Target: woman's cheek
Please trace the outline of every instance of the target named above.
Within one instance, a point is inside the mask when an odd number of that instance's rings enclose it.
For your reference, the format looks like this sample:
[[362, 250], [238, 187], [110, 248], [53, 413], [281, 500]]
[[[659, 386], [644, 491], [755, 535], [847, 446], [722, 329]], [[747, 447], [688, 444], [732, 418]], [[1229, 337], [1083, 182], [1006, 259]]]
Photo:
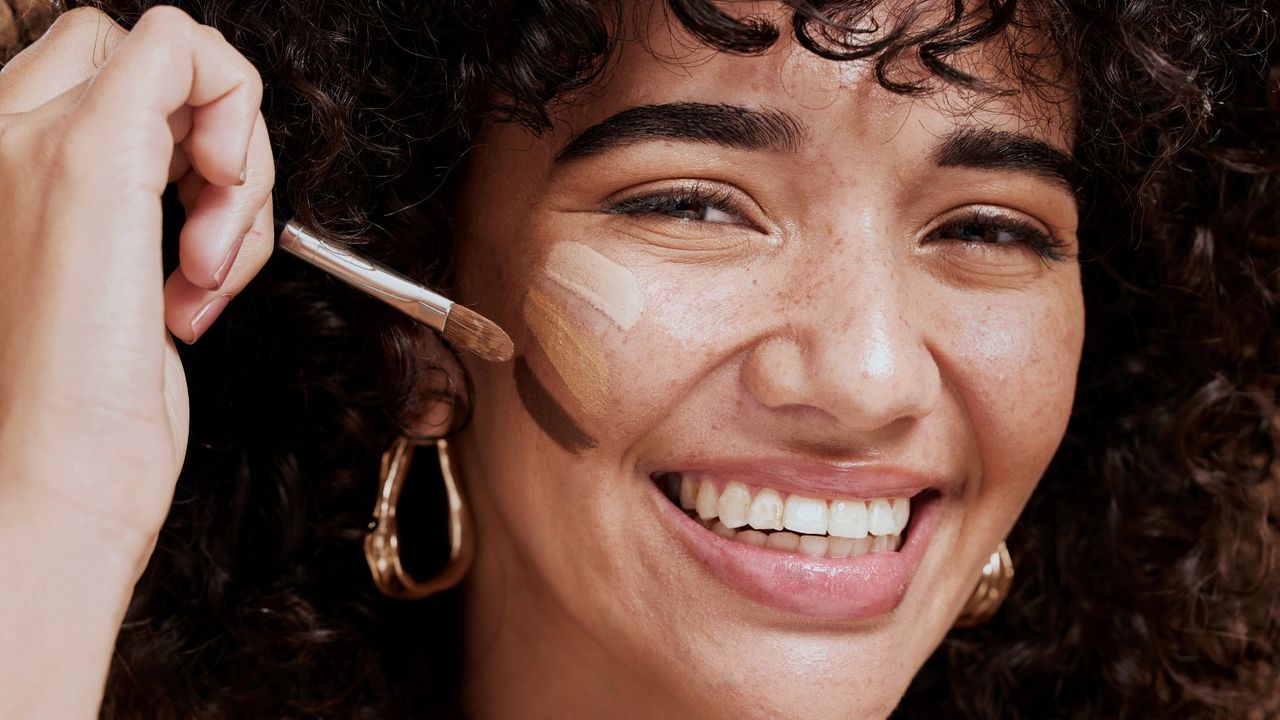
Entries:
[[632, 266], [645, 298], [645, 312], [634, 328], [610, 347], [610, 362], [625, 382], [615, 387], [618, 429], [635, 431], [653, 426], [663, 413], [671, 411], [704, 378], [723, 363], [730, 362], [736, 351], [767, 330], [767, 324], [776, 321], [754, 294], [743, 289], [753, 287], [751, 268], [716, 268], [659, 261], [641, 261]]
[[516, 387], [527, 412], [551, 439], [572, 452], [590, 449], [641, 424], [667, 401], [664, 394], [677, 387], [690, 356], [679, 339], [670, 331], [697, 314], [681, 306], [688, 298], [650, 285], [646, 274], [634, 272], [629, 265], [585, 243], [567, 240], [553, 243], [531, 271], [518, 313], [520, 329], [517, 356], [513, 370]]
[[1039, 291], [1009, 294], [985, 302], [966, 302], [958, 297], [936, 307], [951, 309], [940, 318], [939, 329], [948, 339], [940, 343], [944, 377], [957, 395], [978, 442], [985, 477], [988, 481], [1017, 483], [1019, 494], [1028, 494], [1056, 451], [1066, 427], [1072, 406], [1083, 332], [1083, 308], [1067, 283], [1054, 283]]
[[[770, 316], [746, 305], [756, 302], [754, 292], [745, 292], [767, 269], [763, 250], [751, 245], [746, 251], [721, 249], [715, 243], [666, 246], [655, 237], [613, 217], [551, 211], [533, 214], [533, 219], [519, 228], [485, 227], [498, 221], [483, 220], [477, 238], [510, 237], [518, 230], [523, 240], [511, 243], [517, 256], [503, 268], [502, 321], [515, 342], [517, 356], [511, 370], [519, 401], [541, 429], [562, 448], [576, 453], [601, 446], [607, 440], [634, 437], [672, 408], [693, 381], [739, 342], [744, 320]], [[468, 257], [481, 266], [510, 251], [489, 247]]]

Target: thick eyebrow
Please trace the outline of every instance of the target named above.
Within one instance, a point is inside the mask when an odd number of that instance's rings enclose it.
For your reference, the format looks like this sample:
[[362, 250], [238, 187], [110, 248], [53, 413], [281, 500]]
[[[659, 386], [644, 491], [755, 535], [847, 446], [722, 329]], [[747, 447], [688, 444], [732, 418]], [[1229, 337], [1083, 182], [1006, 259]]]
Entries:
[[577, 134], [557, 154], [556, 163], [585, 158], [628, 145], [654, 139], [672, 139], [714, 144], [730, 148], [746, 150], [771, 150], [795, 152], [806, 137], [804, 127], [794, 116], [782, 111], [769, 108], [755, 109], [737, 105], [679, 102], [635, 106], [621, 111]]
[[[621, 111], [577, 134], [560, 150], [555, 159], [557, 163], [586, 158], [633, 144], [656, 139], [671, 139], [714, 144], [734, 149], [796, 152], [807, 136], [804, 125], [791, 114], [772, 108], [756, 109], [737, 105], [688, 102], [636, 105]], [[945, 136], [931, 154], [932, 162], [941, 167], [968, 167], [980, 169], [1022, 171], [1041, 176], [1076, 194], [1079, 181], [1079, 166], [1071, 156], [1046, 142], [1024, 134], [983, 128], [961, 128]]]
[[1071, 156], [1046, 142], [1020, 133], [978, 128], [963, 128], [952, 132], [941, 141], [931, 154], [932, 162], [941, 167], [967, 167], [979, 169], [1022, 171], [1037, 175], [1056, 183], [1075, 195], [1080, 181], [1080, 167]]

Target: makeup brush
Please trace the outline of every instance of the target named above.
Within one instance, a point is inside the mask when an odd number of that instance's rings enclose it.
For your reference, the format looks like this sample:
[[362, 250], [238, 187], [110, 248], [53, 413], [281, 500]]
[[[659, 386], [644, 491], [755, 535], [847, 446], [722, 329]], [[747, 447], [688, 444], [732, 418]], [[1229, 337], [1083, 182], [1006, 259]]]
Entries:
[[437, 330], [450, 342], [492, 362], [505, 362], [513, 356], [513, 344], [507, 334], [497, 325], [483, 316], [440, 295], [372, 260], [361, 256], [346, 248], [322, 239], [292, 218], [281, 231], [278, 243], [280, 247], [310, 264], [379, 299]]

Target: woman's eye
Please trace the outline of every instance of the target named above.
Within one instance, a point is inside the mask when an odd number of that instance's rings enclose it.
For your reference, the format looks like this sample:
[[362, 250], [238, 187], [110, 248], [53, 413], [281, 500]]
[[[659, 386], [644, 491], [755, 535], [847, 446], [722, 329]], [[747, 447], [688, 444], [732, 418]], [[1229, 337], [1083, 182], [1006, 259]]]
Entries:
[[957, 241], [970, 244], [1000, 247], [1020, 247], [1030, 250], [1043, 258], [1055, 260], [1063, 259], [1062, 251], [1065, 244], [1033, 226], [1029, 222], [984, 214], [976, 214], [952, 221], [933, 231], [929, 237], [929, 241]]
[[692, 187], [666, 191], [661, 191], [616, 202], [605, 208], [605, 212], [616, 215], [641, 216], [659, 216], [694, 223], [709, 223], [739, 225], [750, 225], [736, 209], [730, 198], [732, 193], [728, 191], [713, 191], [703, 188]]
[[1003, 226], [972, 222], [965, 222], [946, 227], [939, 235], [944, 239], [955, 239], [967, 242], [973, 242], [1002, 245], [1009, 245], [1023, 240], [1025, 236], [1011, 228]]
[[703, 222], [736, 223], [735, 216], [700, 199], [694, 198], [687, 199], [676, 199], [660, 209], [662, 213], [681, 219]]

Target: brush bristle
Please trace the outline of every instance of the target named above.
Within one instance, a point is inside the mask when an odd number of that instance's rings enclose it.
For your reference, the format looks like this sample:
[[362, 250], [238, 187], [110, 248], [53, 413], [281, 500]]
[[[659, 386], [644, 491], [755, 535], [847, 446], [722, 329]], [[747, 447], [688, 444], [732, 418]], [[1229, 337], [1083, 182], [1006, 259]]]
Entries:
[[504, 362], [511, 359], [514, 350], [512, 342], [507, 334], [493, 322], [473, 311], [455, 303], [449, 312], [444, 331], [445, 338], [456, 345], [465, 348], [491, 362]]

